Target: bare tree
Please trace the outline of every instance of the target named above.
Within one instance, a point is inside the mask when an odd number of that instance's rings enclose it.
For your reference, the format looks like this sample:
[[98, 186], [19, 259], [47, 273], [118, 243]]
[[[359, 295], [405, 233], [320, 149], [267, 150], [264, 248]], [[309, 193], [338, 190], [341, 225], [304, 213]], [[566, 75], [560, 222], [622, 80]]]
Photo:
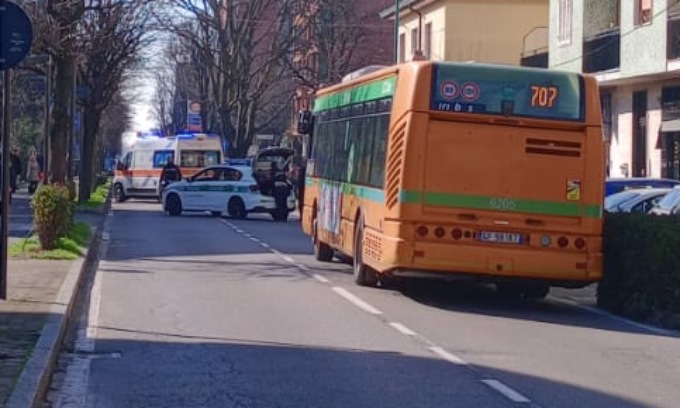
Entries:
[[190, 58], [188, 63], [193, 72], [196, 93], [203, 103], [204, 122], [209, 130], [218, 132], [230, 144], [232, 153], [243, 154], [250, 144], [258, 125], [271, 118], [258, 118], [262, 106], [273, 99], [270, 91], [284, 78], [286, 70], [283, 60], [290, 51], [292, 43], [292, 0], [169, 0], [178, 8], [191, 17], [178, 25], [174, 17], [159, 16], [165, 27], [177, 35]]
[[325, 85], [339, 82], [353, 67], [356, 63], [355, 56], [362, 42], [370, 33], [370, 28], [371, 15], [360, 12], [359, 0], [336, 1], [332, 0], [299, 0], [294, 27], [302, 34], [298, 36], [292, 57], [287, 60], [290, 68], [298, 84], [315, 90]]
[[153, 1], [99, 0], [87, 0], [88, 6], [81, 20], [78, 30], [81, 38], [78, 49], [82, 59], [79, 69], [79, 76], [87, 91], [82, 101], [84, 116], [84, 131], [82, 149], [82, 169], [79, 190], [79, 201], [88, 200], [93, 188], [93, 181], [98, 133], [103, 114], [113, 99], [119, 92], [127, 74], [140, 62], [140, 51], [154, 39], [148, 32], [152, 22], [150, 8], [154, 5]]

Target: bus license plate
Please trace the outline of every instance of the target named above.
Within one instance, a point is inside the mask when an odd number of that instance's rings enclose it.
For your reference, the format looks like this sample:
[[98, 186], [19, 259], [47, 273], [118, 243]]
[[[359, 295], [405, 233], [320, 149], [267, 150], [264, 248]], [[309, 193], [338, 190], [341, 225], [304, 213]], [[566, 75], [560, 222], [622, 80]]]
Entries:
[[481, 231], [479, 234], [479, 240], [483, 242], [487, 242], [509, 244], [522, 244], [522, 235], [518, 234], [497, 232]]

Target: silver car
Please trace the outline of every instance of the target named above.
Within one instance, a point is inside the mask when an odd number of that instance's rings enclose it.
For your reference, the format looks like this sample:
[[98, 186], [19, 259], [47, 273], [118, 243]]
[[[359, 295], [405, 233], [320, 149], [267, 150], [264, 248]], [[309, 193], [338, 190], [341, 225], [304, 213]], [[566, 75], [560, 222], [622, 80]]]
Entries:
[[609, 213], [641, 213], [646, 214], [656, 206], [672, 189], [668, 188], [641, 188], [639, 189], [632, 189], [613, 194], [605, 198], [605, 211]]

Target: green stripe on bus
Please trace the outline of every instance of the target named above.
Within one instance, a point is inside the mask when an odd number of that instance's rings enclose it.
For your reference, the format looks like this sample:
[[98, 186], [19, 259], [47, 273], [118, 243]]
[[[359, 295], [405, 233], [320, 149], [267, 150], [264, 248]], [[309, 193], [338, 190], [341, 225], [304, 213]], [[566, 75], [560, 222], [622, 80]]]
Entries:
[[[380, 202], [384, 202], [384, 191], [380, 189], [346, 183], [309, 178], [306, 178], [305, 182], [307, 186], [314, 186], [318, 184], [320, 187], [326, 185], [340, 188], [343, 194], [351, 195], [371, 201]], [[321, 192], [318, 192], [319, 196], [321, 196]]]
[[350, 105], [358, 103], [382, 99], [394, 95], [397, 76], [392, 76], [388, 78], [363, 85], [347, 90], [319, 97], [315, 101], [313, 112], [318, 112]]
[[582, 216], [590, 218], [601, 218], [601, 205], [568, 203], [535, 200], [517, 199], [500, 199], [488, 196], [479, 196], [443, 193], [435, 193], [404, 190], [400, 193], [400, 198], [403, 203], [423, 203], [427, 205], [446, 207], [454, 207], [485, 210], [561, 216]]

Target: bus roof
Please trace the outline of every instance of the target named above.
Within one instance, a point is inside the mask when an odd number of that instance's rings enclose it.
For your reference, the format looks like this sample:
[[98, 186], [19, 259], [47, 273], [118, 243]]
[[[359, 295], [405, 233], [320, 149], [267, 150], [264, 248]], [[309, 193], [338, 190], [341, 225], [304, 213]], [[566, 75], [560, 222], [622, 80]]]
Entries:
[[445, 68], [453, 68], [457, 67], [468, 68], [472, 65], [477, 67], [502, 70], [512, 75], [533, 74], [539, 77], [548, 75], [552, 77], [571, 78], [583, 77], [580, 73], [558, 70], [531, 67], [471, 62], [445, 62], [423, 61], [412, 61], [383, 68], [371, 67], [365, 75], [361, 75], [362, 70], [355, 71], [356, 75], [347, 75], [352, 79], [317, 91], [314, 106], [314, 113], [326, 110], [389, 97], [394, 95], [397, 75], [400, 70], [408, 69], [419, 71], [431, 66]]

